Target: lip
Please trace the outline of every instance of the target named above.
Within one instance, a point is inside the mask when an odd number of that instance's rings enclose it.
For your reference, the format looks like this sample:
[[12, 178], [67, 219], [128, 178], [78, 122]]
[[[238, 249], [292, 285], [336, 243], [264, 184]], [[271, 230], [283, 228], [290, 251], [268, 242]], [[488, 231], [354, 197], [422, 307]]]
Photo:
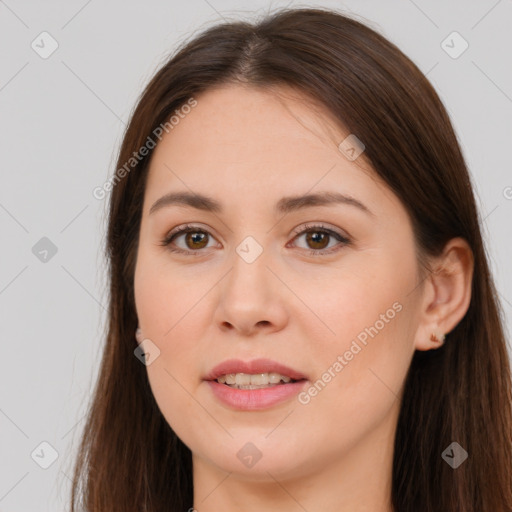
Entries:
[[307, 379], [307, 377], [298, 371], [285, 365], [269, 359], [260, 358], [245, 362], [238, 359], [233, 359], [227, 360], [215, 366], [203, 379], [209, 381], [214, 381], [223, 374], [234, 374], [239, 373], [252, 374], [269, 373], [274, 372], [289, 377], [294, 380], [298, 380]]
[[[308, 381], [306, 376], [294, 369], [270, 359], [255, 359], [247, 362], [236, 359], [231, 359], [223, 362], [214, 367], [204, 378], [216, 398], [224, 404], [235, 409], [249, 411], [265, 409], [290, 399], [301, 391], [306, 385]], [[215, 381], [220, 375], [240, 373], [251, 374], [268, 373], [275, 372], [290, 378], [297, 382], [284, 383], [264, 388], [252, 389], [237, 389]]]
[[225, 405], [238, 410], [250, 411], [266, 409], [272, 406], [290, 399], [302, 391], [307, 384], [308, 380], [302, 380], [273, 386], [265, 388], [253, 389], [254, 390], [232, 388], [215, 380], [207, 381], [206, 382], [217, 399]]

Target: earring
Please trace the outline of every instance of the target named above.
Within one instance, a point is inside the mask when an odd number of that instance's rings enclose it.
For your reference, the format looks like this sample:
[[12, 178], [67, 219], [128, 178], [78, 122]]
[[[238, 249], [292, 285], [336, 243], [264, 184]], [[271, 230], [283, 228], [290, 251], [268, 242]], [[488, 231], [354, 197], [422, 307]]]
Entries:
[[437, 343], [441, 343], [444, 342], [445, 338], [445, 335], [443, 334], [437, 334], [433, 332], [430, 337], [430, 340]]

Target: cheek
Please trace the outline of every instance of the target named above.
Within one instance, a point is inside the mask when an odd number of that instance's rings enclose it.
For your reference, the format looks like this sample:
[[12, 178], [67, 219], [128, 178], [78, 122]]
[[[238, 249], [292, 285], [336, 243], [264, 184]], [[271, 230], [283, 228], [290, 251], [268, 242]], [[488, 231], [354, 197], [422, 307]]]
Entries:
[[190, 318], [194, 316], [195, 306], [208, 289], [208, 285], [203, 281], [196, 283], [193, 276], [178, 272], [173, 268], [167, 267], [162, 257], [156, 257], [148, 251], [141, 251], [135, 271], [134, 282], [134, 290], [137, 315], [145, 337], [153, 339], [164, 345], [169, 345], [168, 341], [173, 337], [183, 324], [190, 323]]
[[414, 307], [408, 297], [415, 283], [415, 266], [412, 258], [398, 266], [392, 258], [384, 256], [365, 260], [350, 266], [350, 272], [341, 272], [338, 279], [325, 279], [325, 287], [317, 286], [308, 296], [308, 303], [320, 319], [310, 320], [309, 332], [317, 332], [314, 350], [316, 380], [303, 397], [305, 402], [309, 401], [319, 410], [330, 409], [338, 424], [344, 425], [349, 431], [355, 420], [361, 426], [370, 421], [378, 421], [386, 414], [397, 400], [414, 351], [411, 333], [411, 316], [414, 312]]
[[201, 313], [201, 301], [212, 284], [201, 280], [199, 284], [189, 275], [177, 275], [175, 269], [166, 269], [161, 259], [158, 261], [148, 253], [140, 252], [134, 278], [134, 290], [137, 315], [145, 338], [149, 338], [158, 348], [159, 356], [146, 368], [150, 385], [157, 404], [167, 421], [182, 439], [190, 428], [190, 422], [202, 423], [205, 419], [190, 394], [199, 383], [198, 362], [201, 356], [201, 346], [191, 341], [201, 339], [200, 332], [204, 325], [199, 317]]

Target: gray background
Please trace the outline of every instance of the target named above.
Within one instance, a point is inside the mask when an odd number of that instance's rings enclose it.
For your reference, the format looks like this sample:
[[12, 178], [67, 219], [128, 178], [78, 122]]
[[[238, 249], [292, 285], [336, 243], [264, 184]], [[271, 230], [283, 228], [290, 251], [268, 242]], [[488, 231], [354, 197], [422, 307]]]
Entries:
[[[71, 469], [91, 389], [96, 377], [106, 318], [106, 281], [103, 248], [106, 200], [96, 200], [91, 193], [114, 172], [115, 158], [127, 119], [142, 88], [177, 43], [223, 18], [249, 18], [280, 6], [322, 6], [346, 9], [394, 42], [426, 73], [448, 108], [474, 180], [489, 256], [505, 312], [508, 332], [512, 313], [512, 273], [510, 269], [512, 200], [511, 149], [512, 119], [512, 0], [434, 1], [419, 0], [385, 1], [308, 2], [191, 0], [184, 4], [167, 1], [33, 1], [0, 0], [0, 140], [2, 144], [0, 211], [2, 242], [0, 273], [0, 335], [3, 350], [0, 365], [0, 512], [68, 510]], [[34, 43], [39, 52], [51, 50], [50, 39], [39, 35], [46, 30], [59, 46], [46, 60], [31, 47]], [[445, 51], [459, 52], [463, 41], [447, 37], [456, 30], [470, 46], [456, 59]], [[59, 456], [46, 470], [40, 466], [51, 463], [52, 450], [41, 442], [49, 443]]]

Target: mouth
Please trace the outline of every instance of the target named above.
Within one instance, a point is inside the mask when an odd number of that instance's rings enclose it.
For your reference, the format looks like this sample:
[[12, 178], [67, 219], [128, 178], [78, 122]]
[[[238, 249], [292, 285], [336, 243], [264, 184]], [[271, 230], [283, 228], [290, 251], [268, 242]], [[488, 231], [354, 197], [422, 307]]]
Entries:
[[224, 374], [215, 379], [219, 383], [235, 389], [259, 389], [273, 387], [301, 381], [306, 379], [293, 379], [289, 376], [274, 372], [268, 372], [255, 374], [235, 373]]
[[209, 381], [216, 381], [224, 385], [241, 387], [246, 386], [266, 387], [285, 384], [302, 380], [306, 380], [306, 376], [300, 372], [283, 364], [273, 360], [260, 358], [247, 361], [236, 359], [227, 360], [215, 366], [203, 379]]
[[306, 376], [300, 372], [280, 363], [267, 359], [258, 359], [247, 362], [240, 360], [230, 359], [216, 366], [203, 379], [209, 385], [213, 395], [225, 405], [235, 409], [249, 411], [265, 409], [289, 400], [304, 388], [308, 380]]

